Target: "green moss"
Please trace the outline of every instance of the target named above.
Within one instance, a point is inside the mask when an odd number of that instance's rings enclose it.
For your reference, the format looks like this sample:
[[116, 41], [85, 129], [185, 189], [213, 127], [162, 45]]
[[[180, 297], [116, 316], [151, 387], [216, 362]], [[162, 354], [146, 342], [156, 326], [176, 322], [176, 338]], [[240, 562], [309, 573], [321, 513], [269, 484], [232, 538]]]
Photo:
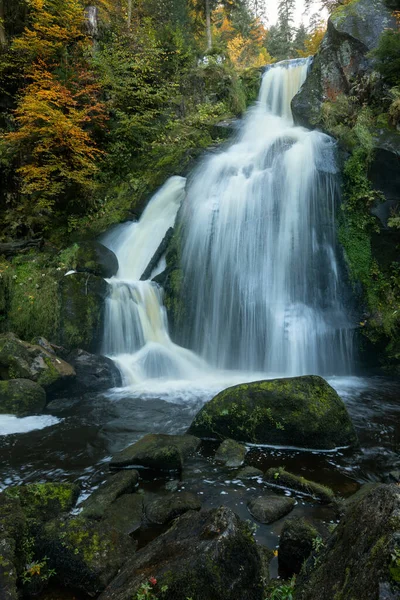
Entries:
[[79, 494], [79, 489], [76, 485], [67, 483], [35, 483], [22, 486], [7, 488], [4, 493], [9, 497], [19, 499], [23, 511], [27, 519], [37, 521], [46, 520], [62, 512], [66, 512], [70, 510], [74, 504]]
[[286, 487], [318, 498], [322, 501], [330, 504], [335, 498], [334, 492], [328, 487], [306, 479], [304, 477], [295, 475], [287, 471], [281, 467], [276, 468], [272, 468], [267, 471], [265, 475], [266, 480], [273, 484]]

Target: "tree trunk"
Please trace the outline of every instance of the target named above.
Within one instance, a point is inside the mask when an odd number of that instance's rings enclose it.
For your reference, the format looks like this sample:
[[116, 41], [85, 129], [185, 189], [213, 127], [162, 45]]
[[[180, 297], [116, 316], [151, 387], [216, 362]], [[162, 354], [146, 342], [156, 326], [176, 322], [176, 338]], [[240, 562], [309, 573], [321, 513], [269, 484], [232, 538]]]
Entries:
[[7, 47], [7, 39], [5, 29], [5, 15], [4, 4], [4, 0], [0, 0], [0, 45], [3, 49]]
[[210, 0], [205, 0], [206, 31], [207, 43], [207, 51], [210, 51], [212, 47], [211, 24], [210, 5]]

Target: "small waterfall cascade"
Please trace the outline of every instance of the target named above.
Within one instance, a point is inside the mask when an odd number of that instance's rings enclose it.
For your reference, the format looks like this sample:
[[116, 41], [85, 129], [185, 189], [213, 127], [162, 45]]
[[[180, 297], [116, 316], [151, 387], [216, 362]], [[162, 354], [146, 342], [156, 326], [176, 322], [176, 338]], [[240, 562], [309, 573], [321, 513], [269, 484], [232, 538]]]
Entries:
[[190, 314], [181, 341], [209, 362], [213, 367], [263, 372], [275, 376], [291, 376], [304, 374], [341, 375], [351, 373], [353, 328], [344, 306], [346, 291], [342, 282], [335, 227], [335, 211], [339, 196], [339, 176], [336, 164], [336, 143], [323, 133], [294, 126], [290, 106], [291, 101], [305, 80], [309, 63], [308, 58], [274, 64], [264, 73], [258, 102], [247, 114], [237, 141], [223, 152], [209, 157], [196, 172], [189, 187], [182, 212], [184, 291]]
[[166, 313], [162, 300], [162, 290], [158, 285], [150, 281], [139, 281], [142, 275], [156, 252], [168, 229], [174, 225], [177, 213], [185, 194], [186, 179], [172, 176], [152, 198], [139, 221], [122, 225], [113, 230], [104, 238], [103, 243], [115, 252], [119, 261], [119, 270], [116, 276], [108, 280], [112, 291], [106, 303], [103, 353], [112, 357], [121, 371], [124, 385], [135, 384], [148, 379], [168, 377], [174, 379], [186, 378], [191, 375], [196, 376], [200, 369], [204, 369], [204, 362], [191, 352], [174, 344], [169, 337]]

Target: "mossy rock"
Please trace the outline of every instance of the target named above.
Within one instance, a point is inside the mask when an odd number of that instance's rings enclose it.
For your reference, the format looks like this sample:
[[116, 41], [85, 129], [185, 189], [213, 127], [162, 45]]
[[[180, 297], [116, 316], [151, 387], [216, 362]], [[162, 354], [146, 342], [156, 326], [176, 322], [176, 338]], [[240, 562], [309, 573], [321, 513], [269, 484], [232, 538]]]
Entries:
[[295, 600], [381, 600], [383, 589], [388, 592], [387, 598], [398, 598], [400, 591], [400, 491], [397, 485], [381, 485], [368, 493], [362, 499], [351, 506], [327, 542], [325, 549], [319, 553], [317, 562], [311, 558], [296, 581]]
[[303, 518], [293, 517], [286, 520], [283, 526], [280, 538], [278, 555], [279, 569], [285, 573], [285, 578], [300, 573], [303, 564], [312, 552], [315, 541], [319, 536], [318, 531], [309, 523]]
[[13, 379], [6, 381], [0, 381], [0, 413], [5, 414], [13, 414], [19, 417], [41, 413], [46, 405], [46, 392], [40, 385], [27, 379]]
[[8, 498], [18, 499], [23, 513], [28, 521], [32, 524], [42, 523], [53, 519], [61, 514], [69, 512], [75, 505], [81, 489], [76, 485], [71, 483], [34, 483], [21, 486], [16, 486], [7, 488], [4, 493]]
[[[31, 344], [19, 339], [12, 333], [0, 335], [0, 373], [3, 379], [12, 379], [19, 378], [30, 379], [43, 387], [47, 392], [51, 393], [62, 386], [68, 386], [75, 378], [75, 372], [72, 366], [41, 345]], [[47, 344], [48, 349], [52, 347], [46, 340], [42, 340], [43, 344]]]
[[81, 517], [74, 517], [70, 518], [61, 518], [50, 521], [42, 528], [36, 542], [37, 552], [48, 557], [48, 567], [55, 570], [54, 580], [61, 586], [82, 591], [91, 596], [95, 595], [101, 592], [117, 573], [122, 566], [135, 551], [136, 543], [127, 535], [121, 533], [103, 523], [97, 523]]
[[235, 468], [239, 467], [243, 464], [247, 450], [245, 446], [235, 441], [236, 440], [227, 439], [222, 442], [218, 448], [215, 455], [215, 461], [227, 467], [231, 468]]
[[188, 435], [178, 435], [148, 434], [139, 441], [123, 450], [111, 459], [110, 468], [122, 468], [132, 466], [139, 468], [149, 468], [154, 470], [167, 471], [181, 471], [185, 458], [196, 451], [200, 444], [200, 440], [194, 436]]
[[[208, 511], [189, 511], [175, 521], [166, 533], [158, 537], [136, 553], [101, 595], [98, 600], [131, 600], [135, 598], [142, 584], [147, 583], [150, 577], [154, 577], [158, 583], [153, 589], [154, 595], [165, 600], [231, 600], [264, 600], [263, 586], [268, 574], [265, 567], [266, 561], [259, 549], [247, 525], [229, 508], [221, 507]], [[160, 589], [167, 585], [167, 590], [162, 594]]]
[[138, 472], [132, 469], [120, 472], [107, 479], [107, 481], [91, 494], [82, 504], [81, 516], [94, 519], [99, 519], [103, 517], [105, 512], [114, 501], [120, 496], [134, 491], [137, 485], [139, 477]]
[[196, 416], [187, 433], [203, 437], [220, 439], [231, 438], [239, 441], [260, 444], [280, 445], [321, 449], [330, 449], [338, 447], [356, 445], [357, 437], [344, 403], [335, 391], [325, 380], [318, 376], [305, 376], [292, 378], [269, 380], [237, 385], [221, 392], [205, 405]]
[[84, 242], [76, 243], [62, 252], [61, 258], [68, 268], [80, 272], [90, 273], [105, 278], [110, 278], [118, 273], [118, 260], [114, 252], [109, 249], [102, 244], [96, 241], [86, 241]]
[[144, 505], [144, 494], [136, 493], [131, 493], [129, 494], [125, 494], [119, 497], [105, 510], [102, 521], [106, 525], [123, 533], [130, 534], [140, 528], [143, 519]]
[[235, 478], [241, 480], [256, 479], [263, 478], [263, 471], [257, 468], [250, 466], [246, 466], [241, 469], [236, 473]]
[[87, 273], [75, 273], [63, 277], [60, 283], [61, 308], [59, 338], [61, 345], [68, 349], [79, 348], [94, 352], [98, 349], [103, 335], [105, 301], [109, 292], [109, 286], [103, 278]]
[[324, 503], [332, 503], [335, 499], [334, 492], [328, 487], [306, 479], [304, 477], [295, 475], [287, 471], [283, 468], [279, 467], [280, 468], [270, 468], [264, 475], [265, 480], [271, 484], [281, 487], [300, 492], [307, 495], [317, 498]]
[[285, 516], [292, 511], [295, 505], [295, 499], [285, 496], [269, 495], [260, 496], [252, 500], [248, 503], [248, 510], [254, 518], [261, 523], [268, 524], [274, 523], [276, 521]]
[[0, 598], [7, 600], [17, 600], [19, 596], [17, 588], [17, 576], [25, 564], [24, 558], [21, 554], [20, 550], [25, 531], [25, 518], [20, 505], [19, 499], [9, 497], [4, 492], [0, 494]]
[[201, 501], [196, 495], [186, 491], [182, 491], [158, 498], [149, 503], [145, 507], [145, 516], [148, 523], [158, 525], [163, 525], [171, 521], [181, 515], [190, 510], [201, 510]]

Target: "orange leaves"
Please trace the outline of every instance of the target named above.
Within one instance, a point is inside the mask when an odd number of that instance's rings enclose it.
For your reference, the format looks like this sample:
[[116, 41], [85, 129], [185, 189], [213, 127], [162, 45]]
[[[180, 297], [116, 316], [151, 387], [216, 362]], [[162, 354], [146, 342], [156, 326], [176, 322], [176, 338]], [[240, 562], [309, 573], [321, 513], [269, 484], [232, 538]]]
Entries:
[[308, 36], [304, 43], [305, 51], [298, 51], [298, 53], [301, 57], [305, 57], [315, 55], [318, 50], [324, 36], [326, 32], [326, 28], [325, 24], [321, 24], [317, 29], [315, 29], [313, 33]]

